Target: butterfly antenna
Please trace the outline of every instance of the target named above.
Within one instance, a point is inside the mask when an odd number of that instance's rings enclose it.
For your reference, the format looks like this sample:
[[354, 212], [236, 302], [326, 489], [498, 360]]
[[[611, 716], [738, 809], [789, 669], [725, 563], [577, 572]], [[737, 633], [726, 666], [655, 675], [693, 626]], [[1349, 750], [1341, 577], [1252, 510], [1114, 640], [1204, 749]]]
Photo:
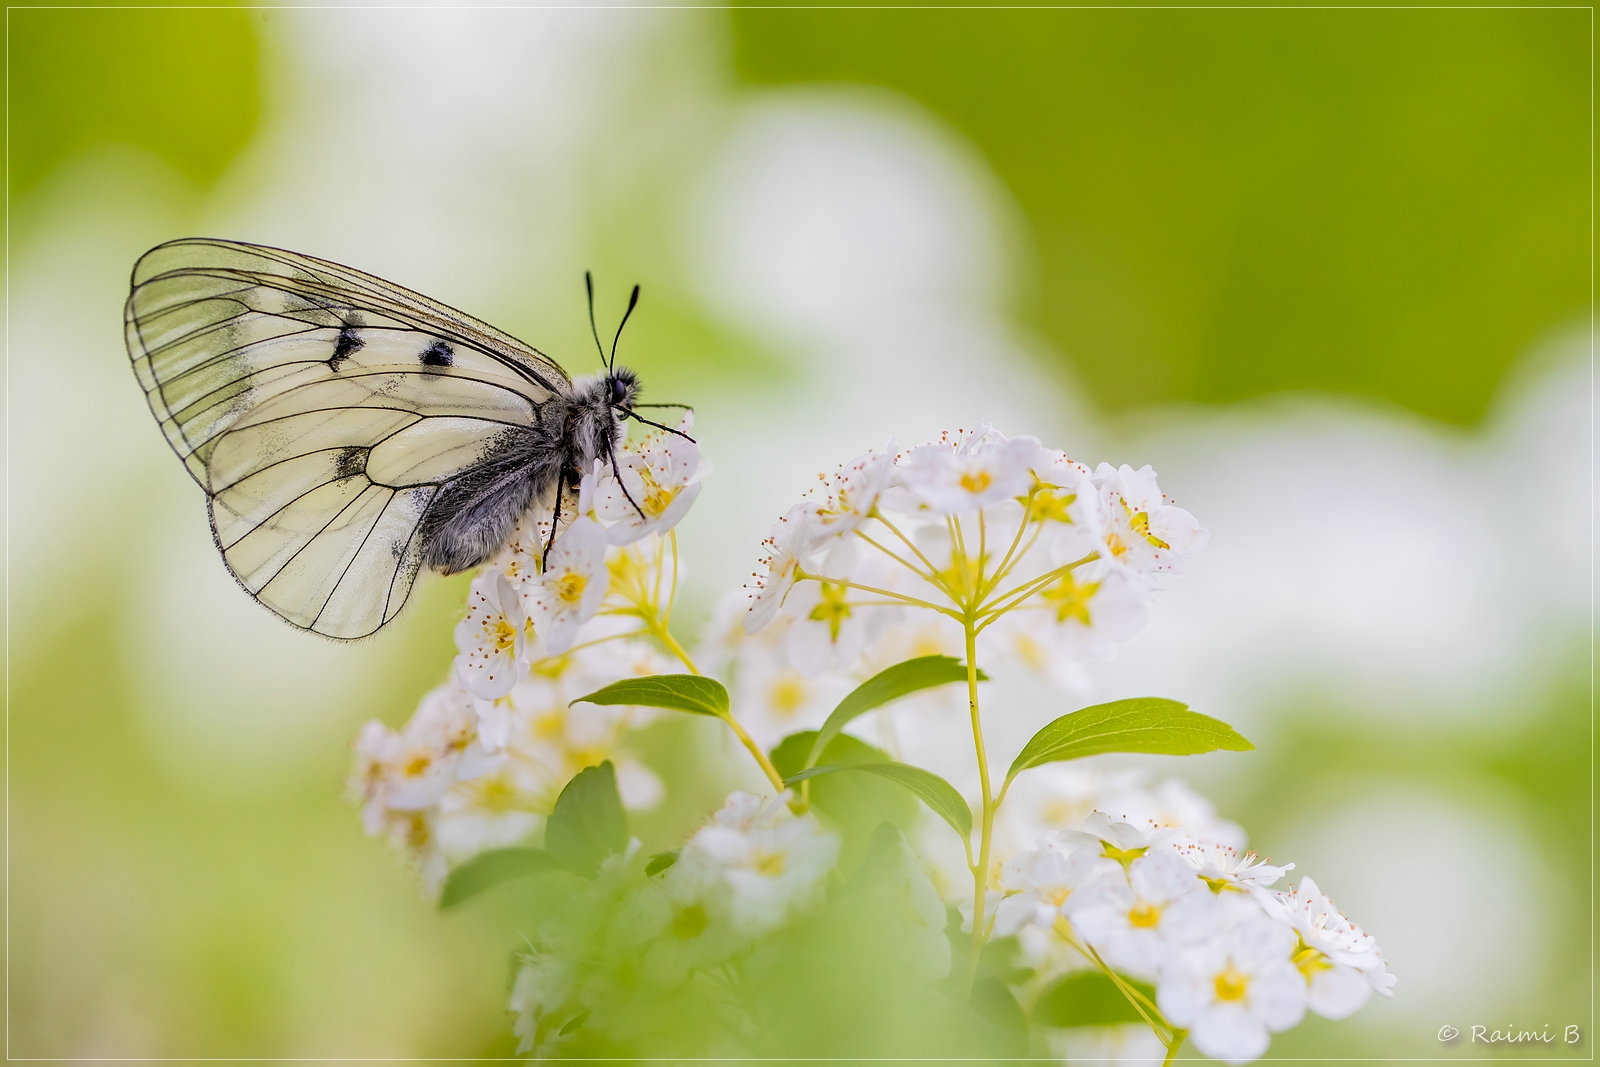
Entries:
[[604, 368], [606, 365], [606, 353], [598, 335], [594, 311], [594, 292], [591, 273], [585, 270], [585, 281], [588, 305], [588, 313], [591, 326], [591, 332], [595, 342]]
[[621, 333], [638, 302], [641, 288], [636, 284], [633, 288], [628, 306], [616, 333], [611, 350], [611, 365], [615, 366], [616, 349]]
[[693, 443], [697, 443], [696, 439], [682, 431], [642, 417], [630, 409], [621, 409], [625, 418], [630, 418], [641, 423], [667, 432], [683, 438]]

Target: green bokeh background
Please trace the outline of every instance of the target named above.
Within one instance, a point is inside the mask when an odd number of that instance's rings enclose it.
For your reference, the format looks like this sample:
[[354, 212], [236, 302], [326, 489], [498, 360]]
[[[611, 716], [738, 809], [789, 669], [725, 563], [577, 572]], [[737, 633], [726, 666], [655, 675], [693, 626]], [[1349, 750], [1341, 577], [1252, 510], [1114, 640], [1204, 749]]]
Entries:
[[[1030, 254], [1020, 310], [1102, 411], [1135, 412], [1159, 404], [1221, 405], [1291, 390], [1362, 397], [1463, 428], [1478, 425], [1513, 365], [1550, 332], [1589, 315], [1592, 12], [1584, 9], [1382, 10], [733, 10], [725, 16], [738, 78], [747, 87], [835, 82], [888, 88], [916, 101], [973, 144], [1017, 202]], [[85, 1049], [80, 1020], [58, 1013], [66, 991], [120, 982], [150, 1016], [134, 1027], [146, 1049], [167, 1055], [273, 1055], [360, 1051], [364, 1026], [329, 1036], [300, 1025], [307, 998], [344, 998], [350, 1019], [381, 1011], [392, 984], [440, 989], [419, 1055], [505, 1051], [500, 1005], [505, 930], [492, 912], [438, 920], [335, 794], [345, 752], [308, 768], [290, 792], [218, 806], [169, 789], [132, 720], [130, 689], [113, 662], [83, 669], [96, 609], [87, 603], [47, 620], [14, 620], [50, 634], [10, 675], [10, 1054], [23, 1056]], [[29, 233], [38, 192], [65, 163], [110, 142], [154, 152], [203, 191], [248, 143], [259, 121], [258, 39], [249, 13], [223, 10], [8, 12], [8, 187], [12, 236]], [[1508, 1003], [1589, 1017], [1590, 742], [1587, 649], [1578, 649], [1559, 699], [1519, 710], [1529, 723], [1513, 745], [1428, 738], [1380, 752], [1333, 707], [1286, 733], [1224, 807], [1267, 846], [1287, 823], [1277, 795], [1334, 796], [1351, 768], [1396, 767], [1446, 789], [1506, 789], [1524, 809], [1567, 893], [1556, 954], [1538, 988], [1508, 991]], [[397, 719], [449, 661], [445, 635], [460, 589], [436, 583], [417, 613], [435, 621], [432, 641], [397, 653], [391, 689], [359, 713]], [[1278, 1055], [1384, 1055], [1337, 1026], [1312, 1022], [1274, 1044]], [[70, 927], [72, 908], [101, 908], [117, 900], [120, 943], [84, 945]], [[375, 954], [354, 963], [336, 949], [354, 943]]]

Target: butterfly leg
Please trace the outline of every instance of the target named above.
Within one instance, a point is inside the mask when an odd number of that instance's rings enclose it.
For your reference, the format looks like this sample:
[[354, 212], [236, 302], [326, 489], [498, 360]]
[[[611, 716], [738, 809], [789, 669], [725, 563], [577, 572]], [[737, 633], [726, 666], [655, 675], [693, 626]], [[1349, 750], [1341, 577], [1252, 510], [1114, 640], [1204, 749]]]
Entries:
[[618, 486], [627, 500], [635, 509], [643, 521], [648, 518], [640, 507], [633, 499], [621, 477], [614, 446], [608, 446], [607, 450], [614, 476]]
[[556, 528], [561, 510], [565, 484], [565, 471], [564, 466], [559, 473], [550, 530], [541, 560], [541, 572], [546, 571], [548, 566], [548, 557], [554, 542], [556, 533]]

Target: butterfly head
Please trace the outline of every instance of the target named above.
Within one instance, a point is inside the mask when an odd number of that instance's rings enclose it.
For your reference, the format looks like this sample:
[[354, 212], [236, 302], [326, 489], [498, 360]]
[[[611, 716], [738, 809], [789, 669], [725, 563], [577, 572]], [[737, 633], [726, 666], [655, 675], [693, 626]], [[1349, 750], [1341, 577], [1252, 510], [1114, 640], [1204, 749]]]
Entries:
[[604, 379], [609, 401], [613, 408], [629, 409], [633, 400], [639, 391], [639, 380], [636, 373], [625, 367], [611, 366]]

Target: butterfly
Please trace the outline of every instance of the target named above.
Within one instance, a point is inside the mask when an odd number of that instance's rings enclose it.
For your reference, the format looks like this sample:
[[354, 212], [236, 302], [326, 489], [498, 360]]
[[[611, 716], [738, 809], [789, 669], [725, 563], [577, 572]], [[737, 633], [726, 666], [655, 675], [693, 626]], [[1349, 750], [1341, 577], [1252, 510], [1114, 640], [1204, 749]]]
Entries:
[[451, 574], [481, 565], [506, 546], [521, 515], [542, 502], [552, 506], [551, 541], [564, 498], [600, 460], [615, 469], [628, 418], [678, 434], [635, 413], [638, 402], [640, 378], [615, 362], [616, 341], [639, 299], [636, 285], [607, 359], [594, 326], [593, 287], [586, 273], [591, 325], [604, 373], [575, 383], [551, 357], [485, 323], [410, 290], [342, 265], [272, 247], [197, 237], [160, 244], [137, 260], [125, 309], [126, 343], [136, 377], [169, 444], [206, 495], [213, 538], [231, 574], [253, 598], [295, 626], [340, 640], [367, 637], [398, 615], [423, 567]]

